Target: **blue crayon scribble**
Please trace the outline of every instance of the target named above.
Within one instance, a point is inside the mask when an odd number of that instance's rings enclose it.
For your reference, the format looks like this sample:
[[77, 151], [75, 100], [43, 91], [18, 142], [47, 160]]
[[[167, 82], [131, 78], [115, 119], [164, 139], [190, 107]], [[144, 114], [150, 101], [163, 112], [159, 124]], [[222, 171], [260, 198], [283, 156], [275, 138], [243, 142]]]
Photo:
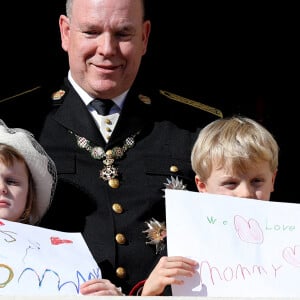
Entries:
[[81, 283], [88, 281], [86, 280], [101, 278], [100, 274], [101, 274], [100, 268], [94, 269], [90, 272], [88, 274], [87, 279], [82, 275], [80, 271], [76, 271], [76, 274], [77, 282], [71, 281], [73, 280], [62, 282], [61, 281], [59, 274], [55, 271], [50, 269], [46, 269], [41, 276], [32, 268], [25, 268], [21, 273], [19, 277], [18, 278], [18, 282], [20, 282], [24, 274], [32, 271], [38, 280], [38, 285], [41, 289], [42, 286], [47, 284], [47, 280], [46, 275], [49, 274], [55, 275], [57, 279], [57, 291], [59, 291], [65, 286], [70, 285], [74, 286], [76, 293], [79, 294], [80, 287]]

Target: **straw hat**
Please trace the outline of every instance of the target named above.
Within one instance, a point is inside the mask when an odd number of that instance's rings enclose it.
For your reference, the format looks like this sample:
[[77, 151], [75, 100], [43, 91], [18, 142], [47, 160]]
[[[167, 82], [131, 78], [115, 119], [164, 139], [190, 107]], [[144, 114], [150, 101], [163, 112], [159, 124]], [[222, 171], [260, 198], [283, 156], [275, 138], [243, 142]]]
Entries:
[[32, 211], [30, 217], [30, 223], [34, 224], [38, 222], [46, 212], [52, 200], [55, 189], [56, 188], [57, 176], [56, 166], [52, 160], [47, 154], [41, 145], [37, 142], [32, 133], [24, 129], [18, 128], [8, 128], [4, 122], [0, 118], [0, 143], [9, 145], [15, 148], [24, 158], [31, 172], [35, 186], [37, 195], [35, 203], [33, 203]]

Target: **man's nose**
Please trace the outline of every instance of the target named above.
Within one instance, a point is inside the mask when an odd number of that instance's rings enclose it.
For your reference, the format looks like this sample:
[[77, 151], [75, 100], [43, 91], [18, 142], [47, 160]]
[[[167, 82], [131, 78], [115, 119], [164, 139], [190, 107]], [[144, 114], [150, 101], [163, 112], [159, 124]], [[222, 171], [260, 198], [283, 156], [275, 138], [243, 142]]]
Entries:
[[102, 55], [106, 56], [110, 56], [115, 54], [117, 45], [116, 39], [109, 33], [105, 33], [107, 32], [103, 33], [98, 37], [98, 51], [101, 52]]

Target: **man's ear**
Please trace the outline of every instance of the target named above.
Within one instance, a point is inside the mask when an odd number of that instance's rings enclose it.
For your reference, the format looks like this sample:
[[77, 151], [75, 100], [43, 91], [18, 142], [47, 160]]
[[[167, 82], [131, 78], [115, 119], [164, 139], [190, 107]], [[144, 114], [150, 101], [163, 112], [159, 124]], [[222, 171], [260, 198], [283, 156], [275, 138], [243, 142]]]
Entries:
[[69, 48], [70, 30], [70, 21], [68, 17], [64, 15], [61, 15], [59, 19], [59, 24], [61, 40], [61, 45], [63, 49], [63, 50], [67, 52]]

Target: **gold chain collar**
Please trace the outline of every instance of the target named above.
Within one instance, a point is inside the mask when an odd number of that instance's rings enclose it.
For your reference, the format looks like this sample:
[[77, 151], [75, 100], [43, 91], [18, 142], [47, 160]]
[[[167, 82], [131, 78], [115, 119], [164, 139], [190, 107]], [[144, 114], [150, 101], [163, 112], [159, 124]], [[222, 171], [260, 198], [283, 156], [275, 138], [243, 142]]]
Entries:
[[92, 158], [103, 161], [104, 167], [100, 170], [99, 177], [105, 181], [108, 181], [109, 186], [113, 188], [118, 188], [120, 184], [118, 177], [119, 175], [117, 167], [113, 166], [116, 159], [121, 159], [124, 155], [127, 150], [131, 148], [135, 145], [135, 137], [141, 132], [138, 132], [126, 138], [122, 147], [117, 146], [105, 151], [102, 147], [94, 145], [94, 144], [85, 138], [79, 136], [72, 132], [71, 133], [75, 135], [77, 144], [79, 148], [87, 150], [90, 154]]

